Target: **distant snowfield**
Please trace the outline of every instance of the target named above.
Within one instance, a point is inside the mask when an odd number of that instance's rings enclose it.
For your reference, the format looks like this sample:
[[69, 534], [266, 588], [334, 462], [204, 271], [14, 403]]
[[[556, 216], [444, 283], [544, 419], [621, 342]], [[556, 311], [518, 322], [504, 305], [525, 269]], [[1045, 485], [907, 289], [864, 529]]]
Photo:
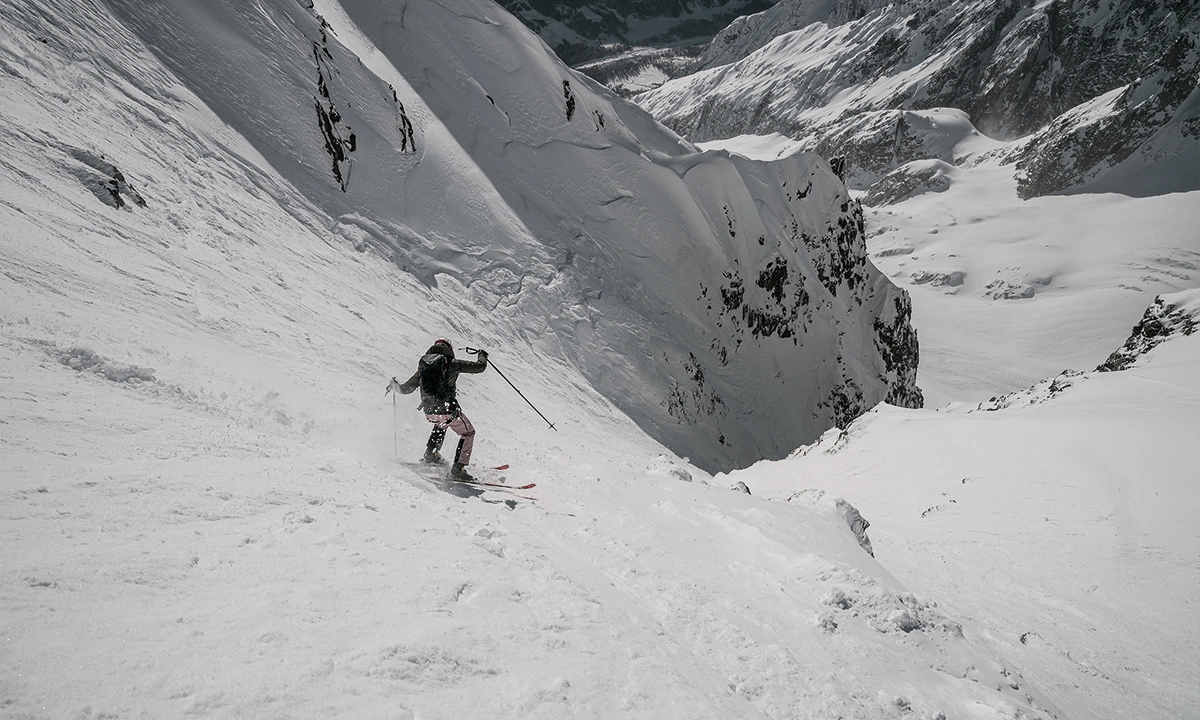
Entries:
[[1065, 369], [1089, 370], [1099, 365], [1128, 335], [1130, 329], [1156, 295], [1200, 286], [1200, 193], [1177, 193], [1147, 198], [1135, 198], [1114, 194], [1090, 194], [1017, 200], [1010, 167], [959, 170], [948, 191], [926, 193], [898, 204], [866, 211], [872, 261], [912, 295], [921, 349], [919, 380], [931, 408], [953, 400], [975, 401], [1028, 386]]
[[755, 160], [774, 160], [798, 152], [802, 149], [800, 144], [779, 133], [774, 133], [767, 135], [746, 135], [705, 143], [698, 143], [698, 147], [707, 150], [723, 149]]
[[[1027, 387], [1064, 369], [1091, 370], [1123, 342], [1155, 295], [1200, 287], [1200, 192], [1176, 193], [1144, 198], [1105, 193], [1018, 199], [1012, 166], [970, 159], [1002, 145], [976, 133], [958, 132], [947, 135], [944, 153], [962, 159], [959, 167], [946, 167], [947, 182], [937, 191], [925, 189], [898, 203], [864, 209], [871, 261], [912, 296], [921, 352], [918, 382], [931, 409], [953, 401], [977, 401]], [[801, 145], [779, 134], [768, 136], [749, 135], [701, 144], [706, 149], [723, 149], [752, 158], [768, 159], [798, 152]]]

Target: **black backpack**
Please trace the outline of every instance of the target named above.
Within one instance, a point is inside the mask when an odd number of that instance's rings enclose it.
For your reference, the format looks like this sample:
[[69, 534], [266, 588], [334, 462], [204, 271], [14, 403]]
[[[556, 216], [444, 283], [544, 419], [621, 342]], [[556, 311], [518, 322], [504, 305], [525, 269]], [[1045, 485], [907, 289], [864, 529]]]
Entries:
[[445, 403], [450, 400], [451, 390], [449, 381], [450, 361], [446, 356], [436, 353], [428, 353], [421, 358], [418, 365], [419, 385], [423, 401], [432, 400]]

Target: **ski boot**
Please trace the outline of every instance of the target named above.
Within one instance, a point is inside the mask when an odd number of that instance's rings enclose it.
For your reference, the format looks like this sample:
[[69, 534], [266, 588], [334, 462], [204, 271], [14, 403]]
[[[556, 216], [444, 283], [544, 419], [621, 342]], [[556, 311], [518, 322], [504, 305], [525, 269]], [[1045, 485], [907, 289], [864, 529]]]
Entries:
[[421, 461], [428, 464], [440, 465], [444, 465], [444, 460], [438, 451], [434, 449], [427, 449]]
[[465, 470], [465, 466], [461, 463], [454, 463], [451, 469], [450, 475], [450, 479], [465, 482], [476, 482], [476, 478], [471, 475]]

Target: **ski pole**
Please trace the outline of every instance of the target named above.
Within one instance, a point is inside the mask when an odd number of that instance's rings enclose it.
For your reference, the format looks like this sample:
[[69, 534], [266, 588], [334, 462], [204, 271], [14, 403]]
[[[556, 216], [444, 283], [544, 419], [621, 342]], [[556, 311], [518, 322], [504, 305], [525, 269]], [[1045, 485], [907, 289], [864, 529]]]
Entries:
[[[557, 431], [557, 429], [533, 404], [504, 374], [489, 358], [489, 363], [496, 371], [518, 394], [523, 400], [533, 408], [542, 419], [547, 422], [550, 428]], [[477, 355], [480, 351], [477, 349], [467, 347], [463, 349], [468, 353]]]
[[398, 458], [398, 423], [397, 396], [398, 392], [393, 393], [393, 389], [399, 391], [400, 385], [394, 376], [385, 391], [385, 396], [391, 393], [393, 400], [393, 425], [394, 447], [394, 455]]

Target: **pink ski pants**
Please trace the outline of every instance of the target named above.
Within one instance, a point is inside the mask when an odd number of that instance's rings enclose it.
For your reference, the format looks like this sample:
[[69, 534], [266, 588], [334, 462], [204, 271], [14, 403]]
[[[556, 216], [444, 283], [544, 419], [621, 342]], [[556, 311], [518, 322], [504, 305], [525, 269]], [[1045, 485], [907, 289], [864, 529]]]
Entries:
[[426, 419], [443, 430], [447, 428], [458, 434], [460, 438], [454, 462], [464, 465], [468, 465], [472, 453], [475, 433], [475, 429], [467, 417], [460, 412], [456, 416], [445, 414], [426, 414]]

